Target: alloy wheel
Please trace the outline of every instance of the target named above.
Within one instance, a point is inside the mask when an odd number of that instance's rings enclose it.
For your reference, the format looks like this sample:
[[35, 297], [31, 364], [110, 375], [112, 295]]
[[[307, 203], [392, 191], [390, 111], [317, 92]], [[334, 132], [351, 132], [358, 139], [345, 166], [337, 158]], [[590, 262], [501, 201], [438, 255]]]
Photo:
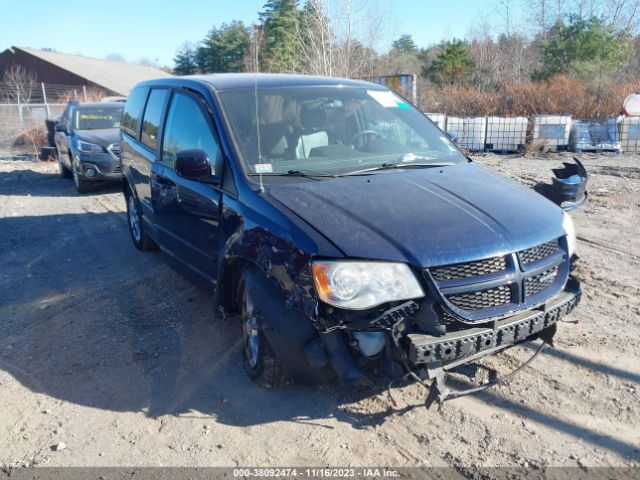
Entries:
[[141, 229], [139, 217], [135, 200], [132, 195], [128, 195], [128, 214], [131, 231], [135, 241], [139, 242], [141, 238]]

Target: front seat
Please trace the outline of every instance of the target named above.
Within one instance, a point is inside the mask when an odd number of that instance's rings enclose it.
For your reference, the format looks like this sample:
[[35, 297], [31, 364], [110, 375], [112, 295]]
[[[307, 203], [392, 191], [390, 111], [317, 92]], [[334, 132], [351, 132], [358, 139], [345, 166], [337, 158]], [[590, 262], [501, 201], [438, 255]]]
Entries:
[[312, 149], [329, 145], [329, 134], [321, 128], [326, 126], [327, 122], [326, 113], [323, 109], [317, 108], [314, 109], [308, 108], [302, 111], [300, 117], [302, 127], [302, 131], [298, 139], [295, 149], [295, 155], [297, 159], [308, 158]]

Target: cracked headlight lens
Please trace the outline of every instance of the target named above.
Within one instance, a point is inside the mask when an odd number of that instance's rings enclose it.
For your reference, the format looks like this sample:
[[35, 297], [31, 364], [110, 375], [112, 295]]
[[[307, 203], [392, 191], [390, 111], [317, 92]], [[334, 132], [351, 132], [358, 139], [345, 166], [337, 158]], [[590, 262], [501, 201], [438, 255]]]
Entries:
[[326, 303], [337, 307], [356, 310], [370, 308], [391, 301], [404, 300], [423, 297], [424, 293], [418, 281], [408, 265], [400, 263], [347, 261], [318, 261], [312, 263], [312, 268], [315, 286], [321, 300]]

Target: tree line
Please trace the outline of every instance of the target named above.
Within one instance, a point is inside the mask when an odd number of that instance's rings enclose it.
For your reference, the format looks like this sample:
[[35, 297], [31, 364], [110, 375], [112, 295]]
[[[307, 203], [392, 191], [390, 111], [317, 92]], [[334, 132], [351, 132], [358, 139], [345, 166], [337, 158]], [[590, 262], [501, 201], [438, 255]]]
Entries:
[[[400, 73], [413, 73], [419, 77], [419, 106], [424, 110], [437, 110], [453, 114], [531, 114], [542, 108], [549, 113], [572, 113], [567, 109], [579, 107], [580, 116], [612, 115], [622, 100], [617, 97], [640, 87], [640, 2], [636, 0], [497, 0], [491, 14], [479, 20], [464, 39], [453, 39], [426, 46], [417, 46], [410, 34], [401, 35], [383, 47], [388, 26], [382, 4], [372, 0], [269, 0], [265, 4], [256, 23], [250, 26], [238, 20], [213, 27], [201, 42], [182, 44], [175, 57], [174, 72], [179, 75], [220, 72], [279, 72], [359, 78]], [[551, 91], [559, 97], [549, 97]]]

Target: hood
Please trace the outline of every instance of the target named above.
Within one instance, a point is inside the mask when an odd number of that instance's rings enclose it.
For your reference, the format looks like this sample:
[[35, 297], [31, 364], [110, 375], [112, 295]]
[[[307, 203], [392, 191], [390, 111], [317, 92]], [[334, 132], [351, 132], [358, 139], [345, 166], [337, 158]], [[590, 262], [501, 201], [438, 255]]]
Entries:
[[76, 137], [84, 141], [106, 147], [111, 144], [119, 142], [119, 128], [110, 128], [108, 129], [82, 130], [75, 130]]
[[564, 235], [562, 226], [563, 214], [560, 208], [537, 193], [474, 163], [467, 163], [447, 167], [385, 171], [377, 174], [348, 177], [319, 181], [307, 181], [269, 186], [268, 194], [307, 222], [333, 243], [348, 257], [400, 261], [423, 267], [462, 262], [499, 255], [531, 247]]

